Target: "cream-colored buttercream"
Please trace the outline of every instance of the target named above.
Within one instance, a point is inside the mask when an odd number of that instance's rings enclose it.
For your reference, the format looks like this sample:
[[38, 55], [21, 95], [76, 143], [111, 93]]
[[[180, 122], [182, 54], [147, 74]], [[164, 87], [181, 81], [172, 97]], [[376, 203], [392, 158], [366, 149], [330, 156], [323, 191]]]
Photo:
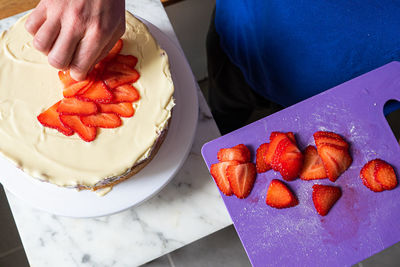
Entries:
[[75, 134], [70, 137], [64, 136], [56, 130], [43, 127], [35, 117], [62, 98], [62, 87], [55, 69], [48, 64], [46, 57], [32, 47], [32, 38], [24, 28], [27, 15], [20, 19], [11, 29], [0, 36], [0, 152], [32, 176], [62, 186], [72, 186], [81, 185], [92, 186], [105, 178], [121, 175], [138, 162], [148, 157], [151, 148], [166, 125], [171, 115], [171, 110], [174, 105], [173, 96], [174, 88], [170, 74], [167, 55], [157, 44], [143, 23], [127, 12], [126, 17], [127, 23], [126, 32], [123, 37], [124, 45], [121, 53], [137, 56], [138, 60], [136, 68], [142, 77], [133, 85], [140, 91], [141, 100], [134, 104], [136, 111], [132, 118], [123, 118], [123, 125], [115, 129], [99, 129], [97, 137], [93, 142], [86, 143]]

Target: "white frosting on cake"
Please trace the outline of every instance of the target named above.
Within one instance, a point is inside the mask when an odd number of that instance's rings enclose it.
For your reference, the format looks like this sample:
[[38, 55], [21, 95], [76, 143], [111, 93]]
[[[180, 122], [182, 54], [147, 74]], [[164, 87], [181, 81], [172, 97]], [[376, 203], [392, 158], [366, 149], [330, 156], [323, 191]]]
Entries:
[[126, 17], [126, 32], [123, 37], [124, 45], [121, 53], [137, 56], [138, 60], [136, 68], [142, 77], [133, 85], [140, 91], [141, 100], [134, 104], [136, 111], [132, 118], [122, 118], [123, 126], [113, 129], [98, 129], [98, 134], [95, 140], [89, 143], [82, 140], [77, 134], [67, 137], [55, 130], [42, 126], [35, 117], [63, 98], [62, 85], [58, 78], [57, 71], [48, 64], [47, 57], [33, 48], [32, 38], [23, 27], [28, 16], [22, 17], [11, 29], [0, 36], [0, 152], [32, 176], [62, 186], [72, 186], [81, 185], [92, 186], [105, 178], [121, 175], [137, 163], [147, 158], [160, 133], [166, 126], [171, 116], [171, 110], [174, 105], [173, 94], [174, 88], [169, 69], [168, 57], [155, 41], [144, 24], [127, 12]]

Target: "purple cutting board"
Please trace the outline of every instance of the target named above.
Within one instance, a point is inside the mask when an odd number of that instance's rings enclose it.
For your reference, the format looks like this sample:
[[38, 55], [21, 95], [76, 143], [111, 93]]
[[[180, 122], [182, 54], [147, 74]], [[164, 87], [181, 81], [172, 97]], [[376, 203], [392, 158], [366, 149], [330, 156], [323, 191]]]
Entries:
[[[298, 179], [288, 183], [299, 199], [299, 206], [282, 210], [271, 208], [265, 204], [266, 189], [273, 178], [282, 179], [280, 174], [274, 171], [258, 174], [251, 194], [245, 199], [240, 200], [233, 196], [229, 197], [221, 194], [242, 242], [253, 266], [350, 266], [400, 241], [400, 186], [390, 191], [375, 193], [366, 188], [359, 177], [360, 170], [365, 163], [376, 158], [380, 158], [390, 163], [395, 169], [399, 178], [400, 162], [400, 147], [383, 114], [384, 104], [391, 99], [400, 101], [400, 62], [393, 62], [288, 108], [205, 144], [202, 149], [202, 153], [208, 167], [217, 162], [217, 153], [219, 149], [233, 146], [242, 143], [250, 147], [254, 160], [255, 151], [260, 144], [267, 142], [269, 136], [272, 131], [294, 132], [299, 146], [303, 150], [308, 144], [314, 144], [313, 133], [319, 130], [333, 131], [342, 135], [350, 142], [353, 164], [334, 184], [328, 180], [304, 181]], [[342, 187], [343, 195], [326, 217], [318, 215], [312, 203], [312, 185], [317, 183], [336, 185]]]

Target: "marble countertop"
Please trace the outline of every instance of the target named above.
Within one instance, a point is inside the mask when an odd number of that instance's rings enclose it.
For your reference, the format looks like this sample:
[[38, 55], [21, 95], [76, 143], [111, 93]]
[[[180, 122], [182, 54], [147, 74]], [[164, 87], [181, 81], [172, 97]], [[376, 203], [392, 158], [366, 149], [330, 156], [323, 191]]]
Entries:
[[[212, 117], [202, 94], [198, 89], [199, 107], [199, 114], [197, 130], [193, 146], [185, 163], [174, 179], [157, 195], [143, 204], [114, 215], [89, 219], [76, 219], [56, 216], [32, 208], [18, 199], [6, 190], [7, 197], [28, 259], [31, 266], [50, 267], [79, 266], [84, 263], [94, 266], [134, 266], [142, 264], [188, 244], [194, 241], [219, 230], [231, 224], [231, 220], [222, 201], [218, 191], [211, 178], [201, 156], [200, 149], [204, 143], [219, 136], [219, 132]], [[126, 9], [154, 24], [164, 32], [179, 45], [178, 41], [162, 5], [159, 0], [127, 0]], [[9, 28], [22, 14], [20, 14], [0, 21], [0, 32]]]

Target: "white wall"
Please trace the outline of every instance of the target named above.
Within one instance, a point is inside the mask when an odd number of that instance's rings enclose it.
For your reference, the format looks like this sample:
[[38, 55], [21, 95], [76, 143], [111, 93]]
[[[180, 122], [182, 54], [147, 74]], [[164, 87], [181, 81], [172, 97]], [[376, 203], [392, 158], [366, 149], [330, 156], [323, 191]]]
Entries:
[[207, 77], [206, 55], [205, 42], [212, 12], [215, 4], [215, 0], [185, 0], [166, 7], [166, 11], [187, 58], [194, 74], [197, 80], [201, 80]]

